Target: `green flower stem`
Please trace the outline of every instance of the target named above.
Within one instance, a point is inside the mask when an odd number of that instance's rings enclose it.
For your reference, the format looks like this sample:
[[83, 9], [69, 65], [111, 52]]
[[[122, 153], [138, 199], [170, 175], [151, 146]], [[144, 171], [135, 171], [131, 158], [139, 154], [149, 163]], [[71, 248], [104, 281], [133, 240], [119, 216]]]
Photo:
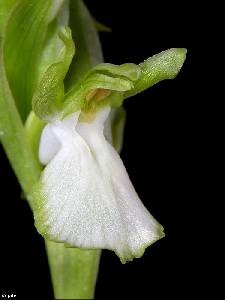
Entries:
[[100, 250], [85, 250], [70, 248], [65, 248], [63, 244], [51, 242], [46, 240], [46, 247], [51, 271], [51, 275], [53, 284], [54, 292], [56, 299], [93, 299], [94, 295], [96, 278], [97, 278], [98, 268], [100, 256]]

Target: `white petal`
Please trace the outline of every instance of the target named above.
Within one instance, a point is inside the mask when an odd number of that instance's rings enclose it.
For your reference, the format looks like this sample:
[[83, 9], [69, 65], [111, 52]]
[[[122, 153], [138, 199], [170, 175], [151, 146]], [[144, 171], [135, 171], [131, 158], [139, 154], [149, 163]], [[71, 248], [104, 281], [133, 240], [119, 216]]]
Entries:
[[103, 136], [103, 125], [109, 113], [109, 108], [100, 112], [93, 123], [78, 123], [75, 131], [68, 130], [61, 124], [55, 124], [52, 130], [62, 145], [60, 149], [44, 170], [42, 177], [41, 186], [37, 193], [38, 208], [35, 215], [36, 225], [41, 233], [56, 241], [63, 242], [75, 247], [91, 249], [96, 248], [109, 249], [115, 251], [120, 258], [122, 262], [141, 256], [147, 246], [163, 236], [162, 229], [145, 208], [138, 197], [133, 187], [123, 164], [118, 154]]
[[[155, 241], [164, 236], [162, 227], [149, 213], [140, 200], [131, 182], [121, 159], [115, 150], [105, 139], [103, 133], [103, 129], [101, 125], [102, 120], [105, 120], [109, 112], [107, 109], [100, 112], [100, 113], [95, 121], [95, 124], [79, 123], [76, 128], [77, 132], [85, 139], [91, 150], [95, 155], [96, 161], [102, 174], [101, 179], [106, 192], [101, 198], [102, 204], [107, 205], [110, 213], [105, 220], [103, 218], [103, 223], [108, 224], [107, 228], [112, 228], [106, 232], [109, 240], [109, 245], [104, 247], [115, 251], [122, 260], [129, 260], [134, 257], [138, 257], [142, 255], [146, 247]], [[96, 130], [97, 128], [101, 130]]]
[[60, 139], [58, 139], [53, 130], [54, 126], [63, 126], [67, 127], [67, 128], [75, 131], [75, 129], [78, 119], [80, 112], [80, 111], [77, 112], [69, 116], [62, 121], [57, 120], [52, 123], [46, 125], [42, 132], [40, 140], [39, 153], [39, 159], [41, 163], [45, 165], [49, 163], [52, 158], [54, 157], [61, 147], [61, 144]]
[[41, 163], [45, 165], [49, 163], [49, 162], [55, 155], [59, 150], [61, 146], [60, 142], [54, 134], [52, 130], [52, 126], [53, 125], [49, 124], [47, 125], [46, 125], [42, 132], [39, 149], [39, 159]]

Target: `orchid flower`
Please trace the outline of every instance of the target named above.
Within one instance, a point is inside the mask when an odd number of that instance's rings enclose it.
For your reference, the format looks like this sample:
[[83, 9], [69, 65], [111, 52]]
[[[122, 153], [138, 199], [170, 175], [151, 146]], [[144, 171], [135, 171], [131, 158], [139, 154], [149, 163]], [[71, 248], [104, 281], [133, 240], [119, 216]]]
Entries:
[[[98, 64], [85, 75], [80, 84], [76, 86], [64, 96], [64, 101], [60, 103], [62, 92], [62, 82], [74, 52], [70, 31], [67, 29], [62, 32], [60, 36], [65, 46], [60, 62], [50, 67], [46, 72], [40, 84], [40, 88], [33, 98], [33, 108], [38, 117], [48, 122], [41, 134], [39, 150], [39, 158], [41, 163], [46, 166], [37, 185], [33, 190], [35, 223], [38, 230], [44, 237], [57, 242], [61, 242], [70, 247], [77, 247], [87, 249], [109, 249], [114, 251], [123, 263], [143, 255], [146, 247], [164, 236], [163, 228], [150, 214], [140, 200], [131, 182], [118, 153], [104, 136], [104, 127], [109, 117], [111, 107], [120, 107], [124, 99], [159, 81], [162, 77], [162, 67], [164, 78], [172, 78], [179, 69], [184, 58], [184, 51], [179, 49], [174, 53], [174, 49], [166, 51], [146, 61], [138, 66], [133, 64], [126, 64], [119, 66], [108, 64]], [[175, 56], [180, 58], [175, 68], [168, 70], [168, 66]], [[156, 75], [151, 73], [160, 61], [161, 68]], [[50, 80], [51, 76], [55, 80]]]
[[[162, 80], [175, 78], [183, 65], [186, 55], [186, 49], [172, 48], [155, 55], [138, 64], [128, 63], [117, 65], [103, 62], [103, 56], [97, 30], [109, 30], [93, 18], [82, 0], [71, 1], [59, 0], [5, 0], [0, 2], [0, 142], [4, 149], [33, 213], [37, 230], [44, 236], [54, 293], [56, 299], [93, 299], [101, 251], [93, 249], [109, 249], [115, 252], [123, 263], [143, 254], [147, 246], [164, 236], [163, 228], [148, 212], [137, 195], [119, 155], [123, 142], [123, 131], [126, 115], [122, 102]], [[74, 60], [75, 48], [73, 38], [78, 46], [76, 55]], [[145, 104], [137, 102], [137, 106], [146, 109]]]

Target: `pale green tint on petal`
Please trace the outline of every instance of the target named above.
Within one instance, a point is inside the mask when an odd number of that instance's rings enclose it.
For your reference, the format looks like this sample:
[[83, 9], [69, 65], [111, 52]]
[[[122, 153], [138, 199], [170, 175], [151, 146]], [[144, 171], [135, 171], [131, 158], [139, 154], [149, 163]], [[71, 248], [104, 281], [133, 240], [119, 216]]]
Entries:
[[62, 103], [64, 95], [64, 88], [63, 81], [65, 77], [72, 59], [75, 52], [74, 44], [71, 36], [71, 32], [69, 27], [62, 29], [59, 35], [65, 46], [62, 48], [60, 57], [58, 62], [53, 64], [46, 70], [34, 95], [32, 101], [32, 107], [36, 115], [41, 119], [48, 121], [52, 119], [57, 117], [60, 113], [62, 109]]
[[146, 89], [163, 80], [168, 79], [172, 79], [176, 77], [180, 70], [186, 58], [186, 54], [187, 50], [183, 48], [171, 48], [171, 49], [164, 51], [149, 58], [139, 65], [141, 71], [140, 75], [138, 79], [134, 84], [134, 88], [124, 93], [124, 98], [127, 98], [141, 92]]
[[[106, 141], [103, 135], [104, 123], [109, 113], [109, 109], [104, 109], [98, 113], [95, 121], [91, 123], [78, 123], [75, 130], [68, 121], [73, 119], [76, 124], [76, 118], [72, 115], [67, 118], [65, 126], [64, 121], [55, 122], [51, 128], [61, 145], [59, 150], [53, 157], [45, 168], [40, 181], [34, 193], [36, 201], [34, 209], [35, 223], [40, 233], [51, 240], [62, 242], [73, 247], [88, 249], [109, 249], [114, 251], [124, 263], [142, 255], [146, 247], [163, 236], [162, 228], [146, 209], [141, 202], [133, 187], [123, 164], [119, 156], [112, 146]], [[46, 149], [49, 145], [41, 145]]]

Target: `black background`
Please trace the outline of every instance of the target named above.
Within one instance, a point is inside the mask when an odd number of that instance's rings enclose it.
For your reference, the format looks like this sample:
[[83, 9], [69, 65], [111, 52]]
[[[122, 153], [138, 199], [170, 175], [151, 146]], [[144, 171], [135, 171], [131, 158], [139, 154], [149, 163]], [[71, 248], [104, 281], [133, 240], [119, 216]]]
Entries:
[[[200, 21], [196, 23], [197, 7], [184, 2], [163, 1], [113, 1], [86, 1], [95, 18], [112, 28], [112, 33], [101, 33], [100, 37], [106, 62], [118, 64], [129, 62], [139, 63], [153, 54], [172, 47], [184, 47], [188, 49], [187, 59], [177, 79], [165, 81], [138, 95], [125, 101], [125, 107], [127, 111], [127, 120], [124, 138], [124, 146], [121, 155], [133, 183], [143, 202], [153, 215], [165, 228], [166, 237], [147, 249], [143, 257], [123, 266], [117, 257], [110, 251], [103, 251], [96, 290], [96, 298], [134, 297], [156, 299], [166, 298], [179, 299], [192, 294], [199, 281], [198, 277], [201, 257], [194, 239], [199, 234], [194, 225], [198, 194], [193, 192], [198, 184], [198, 172], [196, 152], [198, 152], [199, 127], [196, 121], [199, 106], [195, 91], [195, 74], [193, 66], [195, 62], [196, 44], [203, 37], [204, 29]], [[1, 178], [0, 201], [1, 220], [0, 293], [16, 293], [19, 298], [53, 298], [43, 240], [34, 227], [32, 214], [25, 201], [20, 200], [20, 189], [3, 151], [1, 148], [0, 159], [0, 174]]]

